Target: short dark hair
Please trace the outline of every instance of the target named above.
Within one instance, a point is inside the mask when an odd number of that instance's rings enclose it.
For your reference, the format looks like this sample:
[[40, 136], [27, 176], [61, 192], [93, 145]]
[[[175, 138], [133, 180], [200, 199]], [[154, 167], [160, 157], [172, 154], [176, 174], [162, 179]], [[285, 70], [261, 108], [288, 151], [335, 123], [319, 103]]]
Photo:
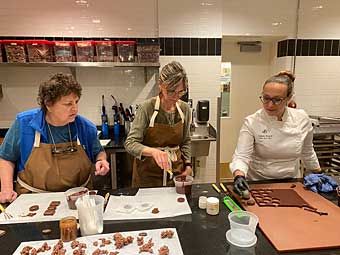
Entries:
[[266, 84], [271, 83], [279, 83], [287, 85], [287, 97], [291, 96], [293, 93], [295, 77], [294, 74], [289, 71], [280, 71], [279, 73], [273, 76], [266, 80], [263, 86], [263, 88]]
[[37, 99], [40, 106], [43, 111], [47, 111], [47, 105], [51, 104], [52, 105], [58, 101], [61, 97], [69, 95], [72, 93], [76, 95], [80, 98], [81, 96], [82, 89], [81, 85], [77, 82], [71, 74], [57, 73], [51, 77], [48, 81], [44, 82], [40, 85]]

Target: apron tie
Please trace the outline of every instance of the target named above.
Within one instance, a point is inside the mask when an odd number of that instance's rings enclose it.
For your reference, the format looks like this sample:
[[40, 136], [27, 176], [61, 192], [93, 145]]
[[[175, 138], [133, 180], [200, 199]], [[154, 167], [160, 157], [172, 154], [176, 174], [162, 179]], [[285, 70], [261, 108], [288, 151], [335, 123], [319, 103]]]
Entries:
[[[166, 186], [167, 182], [167, 170], [171, 170], [172, 172], [172, 162], [178, 161], [177, 160], [177, 156], [176, 152], [179, 150], [179, 146], [174, 147], [170, 147], [166, 146], [167, 147], [159, 147], [155, 148], [158, 149], [167, 153], [168, 157], [168, 161], [169, 169], [164, 169], [163, 174], [163, 186]], [[170, 177], [171, 178], [172, 178], [171, 174]]]

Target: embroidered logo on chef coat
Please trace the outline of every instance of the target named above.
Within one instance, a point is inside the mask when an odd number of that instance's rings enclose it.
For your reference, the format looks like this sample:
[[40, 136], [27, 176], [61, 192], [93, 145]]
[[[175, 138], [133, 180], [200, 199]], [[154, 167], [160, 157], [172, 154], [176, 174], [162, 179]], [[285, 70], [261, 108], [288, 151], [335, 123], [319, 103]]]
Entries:
[[268, 140], [272, 139], [272, 135], [268, 129], [265, 129], [260, 132], [263, 133], [258, 135], [258, 136], [260, 140]]

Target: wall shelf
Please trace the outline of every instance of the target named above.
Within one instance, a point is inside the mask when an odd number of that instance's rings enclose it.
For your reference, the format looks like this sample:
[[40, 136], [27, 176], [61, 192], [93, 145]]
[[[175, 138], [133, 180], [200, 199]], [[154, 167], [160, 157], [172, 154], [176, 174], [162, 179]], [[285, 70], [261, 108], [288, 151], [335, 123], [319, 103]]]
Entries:
[[31, 63], [27, 62], [29, 63], [0, 63], [0, 67], [53, 67], [98, 67], [102, 68], [105, 67], [109, 68], [118, 67], [160, 67], [160, 63], [149, 63], [127, 62], [59, 62], [35, 63]]
[[144, 69], [144, 79], [146, 84], [147, 82], [150, 77], [148, 77], [147, 72], [147, 68], [158, 68], [160, 67], [160, 63], [150, 63], [128, 62], [52, 62], [36, 63], [32, 63], [28, 62], [26, 63], [0, 63], [0, 67], [49, 67], [47, 68], [56, 67], [68, 67], [75, 78], [77, 78], [76, 72], [76, 68], [81, 67], [107, 68], [124, 68], [143, 67]]

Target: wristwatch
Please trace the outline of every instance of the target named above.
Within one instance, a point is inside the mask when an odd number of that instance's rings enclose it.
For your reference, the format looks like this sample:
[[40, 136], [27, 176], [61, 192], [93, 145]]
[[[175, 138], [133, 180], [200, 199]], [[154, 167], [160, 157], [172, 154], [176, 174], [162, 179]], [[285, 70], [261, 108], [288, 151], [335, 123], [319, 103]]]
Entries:
[[191, 162], [184, 162], [184, 168], [187, 168], [185, 167], [190, 166], [192, 169], [192, 165]]

